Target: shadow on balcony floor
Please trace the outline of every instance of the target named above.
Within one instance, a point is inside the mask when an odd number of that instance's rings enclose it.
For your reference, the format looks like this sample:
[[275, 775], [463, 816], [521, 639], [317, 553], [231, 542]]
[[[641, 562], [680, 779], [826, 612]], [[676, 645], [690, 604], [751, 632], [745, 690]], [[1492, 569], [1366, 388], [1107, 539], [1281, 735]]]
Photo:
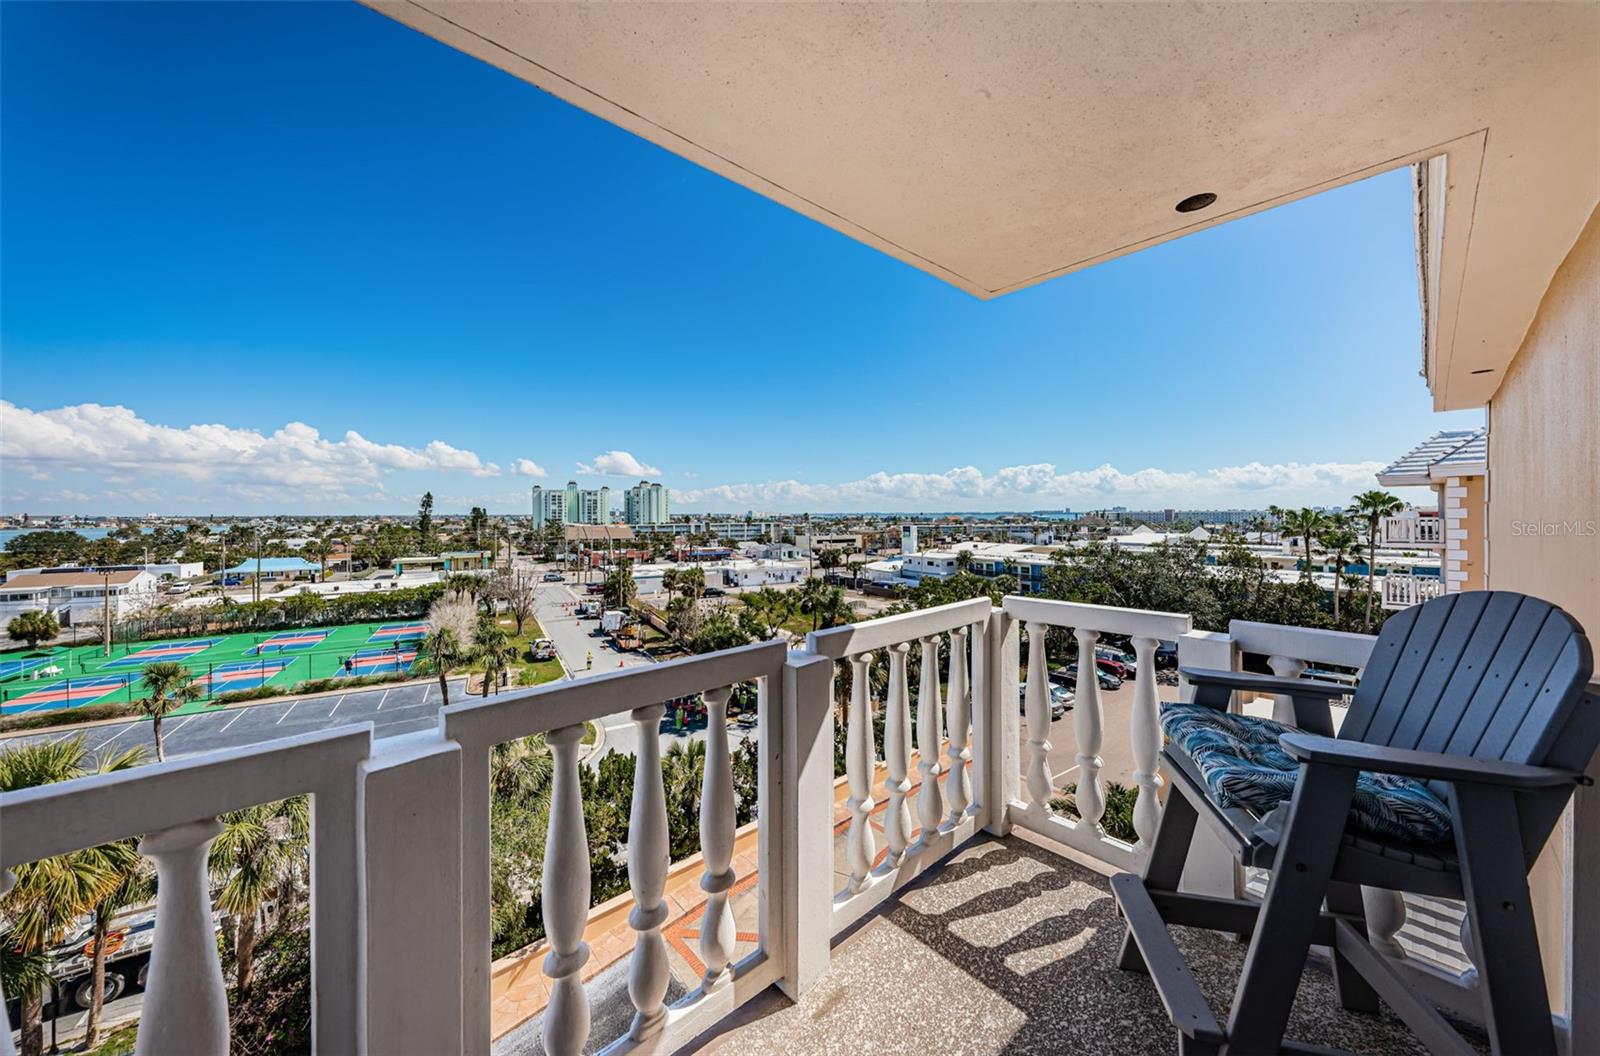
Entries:
[[[829, 975], [797, 1005], [771, 990], [700, 1041], [699, 1052], [771, 1052], [817, 1054], [978, 1053], [1171, 1054], [1177, 1039], [1147, 976], [1118, 971], [1112, 964], [1123, 932], [1105, 877], [1020, 837], [975, 841], [836, 946]], [[1289, 1031], [1290, 1037], [1366, 1054], [1423, 1054], [1427, 1050], [1396, 1017], [1353, 1014], [1340, 1009], [1326, 965], [1314, 957], [1302, 981]], [[1225, 1015], [1246, 947], [1213, 934], [1181, 928], [1177, 940], [1220, 1019]]]

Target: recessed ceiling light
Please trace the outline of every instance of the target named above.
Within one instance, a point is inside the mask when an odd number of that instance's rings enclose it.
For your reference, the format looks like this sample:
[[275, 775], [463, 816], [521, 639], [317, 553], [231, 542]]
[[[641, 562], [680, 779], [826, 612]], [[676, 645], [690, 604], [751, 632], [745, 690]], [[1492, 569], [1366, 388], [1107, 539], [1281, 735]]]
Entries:
[[1215, 203], [1217, 195], [1210, 192], [1203, 192], [1188, 197], [1179, 202], [1175, 208], [1179, 213], [1189, 213], [1204, 209]]
[[1481, 369], [1477, 369], [1470, 372], [1473, 375], [1481, 375], [1494, 372], [1494, 368], [1483, 368]]

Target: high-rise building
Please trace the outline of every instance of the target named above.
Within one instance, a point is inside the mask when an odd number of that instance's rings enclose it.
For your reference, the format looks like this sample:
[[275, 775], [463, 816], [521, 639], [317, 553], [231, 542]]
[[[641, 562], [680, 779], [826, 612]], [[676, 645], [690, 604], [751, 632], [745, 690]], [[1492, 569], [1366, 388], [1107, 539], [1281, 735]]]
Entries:
[[579, 489], [576, 482], [569, 481], [563, 490], [548, 489], [537, 486], [532, 487], [532, 513], [534, 530], [539, 530], [551, 523], [562, 524], [605, 524], [611, 521], [610, 489], [604, 486], [598, 489]]
[[663, 524], [670, 521], [668, 489], [664, 485], [641, 480], [638, 484], [628, 489], [624, 494], [624, 521], [629, 524]]

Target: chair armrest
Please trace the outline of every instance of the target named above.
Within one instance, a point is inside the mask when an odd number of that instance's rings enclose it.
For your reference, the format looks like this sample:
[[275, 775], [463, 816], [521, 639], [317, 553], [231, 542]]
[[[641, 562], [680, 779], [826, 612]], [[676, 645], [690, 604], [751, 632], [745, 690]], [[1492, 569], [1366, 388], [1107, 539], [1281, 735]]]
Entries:
[[1268, 693], [1327, 700], [1343, 697], [1353, 693], [1353, 688], [1335, 683], [1297, 678], [1287, 678], [1250, 672], [1180, 667], [1179, 672], [1193, 685], [1214, 685], [1233, 690], [1262, 693]]
[[1286, 753], [1299, 762], [1340, 766], [1429, 780], [1496, 785], [1511, 788], [1526, 789], [1588, 783], [1590, 779], [1580, 772], [1496, 760], [1413, 750], [1338, 739], [1301, 732], [1291, 732], [1280, 735], [1279, 742]]

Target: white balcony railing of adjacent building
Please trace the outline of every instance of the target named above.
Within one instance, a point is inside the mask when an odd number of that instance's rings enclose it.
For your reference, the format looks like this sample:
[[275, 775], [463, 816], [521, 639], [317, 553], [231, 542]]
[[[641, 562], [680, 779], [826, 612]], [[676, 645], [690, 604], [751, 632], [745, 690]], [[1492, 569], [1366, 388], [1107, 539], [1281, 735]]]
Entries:
[[[311, 956], [314, 1049], [319, 1053], [490, 1052], [490, 753], [494, 744], [543, 732], [553, 752], [554, 779], [542, 878], [550, 998], [541, 1022], [545, 1052], [574, 1053], [603, 1041], [605, 1052], [674, 1051], [773, 985], [798, 999], [829, 971], [833, 939], [975, 837], [1020, 828], [1121, 869], [1140, 869], [1159, 822], [1162, 787], [1156, 658], [1158, 642], [1177, 640], [1181, 664], [1236, 670], [1252, 655], [1281, 675], [1365, 665], [1373, 637], [1236, 621], [1226, 633], [1194, 630], [1187, 616], [1010, 596], [999, 608], [979, 599], [813, 633], [796, 650], [776, 641], [449, 705], [435, 730], [377, 740], [363, 724], [0, 795], [0, 873], [37, 859], [136, 835], [159, 875], [158, 929], [139, 1031], [139, 1053], [227, 1051], [228, 1011], [211, 914], [205, 859], [220, 813], [303, 793], [312, 797]], [[582, 981], [591, 884], [579, 771], [583, 723], [627, 712], [640, 732], [626, 861], [633, 900], [627, 991], [635, 1014], [621, 1037], [590, 1039], [590, 1002]], [[657, 732], [665, 701], [702, 693], [710, 716], [699, 822], [704, 907], [698, 937], [703, 977], [671, 1005], [663, 891], [670, 861]], [[1042, 645], [1053, 631], [1069, 633], [1087, 656], [1103, 634], [1130, 638], [1140, 670], [1126, 711], [1110, 714], [1092, 679], [1080, 684], [1072, 717], [1077, 819], [1052, 809], [1049, 682]], [[1478, 1004], [1458, 906], [1371, 894], [1367, 908], [1374, 937], [1441, 1003], [1471, 1017]], [[735, 804], [726, 711], [733, 687], [757, 686], [758, 891], [754, 949], [736, 961], [732, 905]], [[1103, 832], [1102, 739], [1113, 724], [1126, 724], [1137, 797], [1131, 845]], [[1201, 839], [1184, 878], [1189, 888], [1230, 896], [1256, 886], [1208, 836]], [[834, 883], [834, 722], [847, 721], [848, 837]], [[1567, 827], [1570, 868], [1600, 870], [1600, 857]], [[887, 770], [882, 855], [873, 826], [875, 772]], [[1568, 878], [1569, 899], [1600, 896], [1600, 875]], [[1287, 699], [1233, 705], [1290, 715]], [[873, 692], [875, 665], [888, 674], [882, 700]], [[849, 670], [848, 698], [835, 700], [843, 667]], [[1026, 664], [1027, 694], [1019, 717], [1019, 675]], [[1583, 960], [1568, 956], [1568, 991]], [[884, 715], [881, 749], [871, 716]]]
[[1381, 546], [1397, 548], [1406, 547], [1435, 548], [1442, 547], [1444, 541], [1443, 520], [1436, 515], [1409, 514], [1382, 517], [1379, 528], [1379, 542]]
[[1385, 609], [1396, 610], [1408, 608], [1436, 597], [1444, 592], [1444, 580], [1439, 576], [1423, 576], [1401, 573], [1394, 573], [1380, 577], [1381, 591], [1381, 604]]

